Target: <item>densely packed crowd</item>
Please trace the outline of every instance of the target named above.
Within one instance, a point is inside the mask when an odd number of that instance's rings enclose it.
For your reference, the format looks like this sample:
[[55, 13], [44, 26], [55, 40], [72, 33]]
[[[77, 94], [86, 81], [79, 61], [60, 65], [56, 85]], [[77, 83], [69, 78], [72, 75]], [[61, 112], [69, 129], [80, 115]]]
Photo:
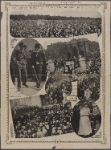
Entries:
[[[73, 68], [72, 66], [71, 68], [72, 64], [68, 66], [68, 69], [67, 74], [63, 71], [65, 68], [66, 61], [60, 60], [59, 59], [58, 63], [55, 64], [60, 64], [59, 67], [57, 65], [55, 66], [56, 70], [55, 71], [48, 80], [47, 84], [46, 85], [46, 90], [47, 94], [43, 96], [43, 105], [48, 104], [60, 102], [64, 99], [64, 95], [67, 94], [65, 95], [69, 94], [70, 95], [72, 89], [71, 88], [71, 82], [78, 81], [78, 89], [77, 94], [79, 99], [82, 100], [86, 99], [86, 97], [91, 100], [91, 98], [93, 102], [94, 101], [98, 100], [100, 95], [100, 78], [101, 66], [101, 62], [100, 57], [95, 57], [91, 58], [89, 59], [91, 60], [85, 61], [86, 65], [86, 71], [83, 72], [79, 70], [79, 72], [77, 71], [77, 67], [76, 69], [73, 63]], [[62, 83], [61, 84], [62, 79], [65, 79], [66, 81]], [[58, 73], [59, 71], [59, 75]], [[61, 74], [61, 78], [60, 76]], [[58, 75], [55, 75], [56, 74]]]
[[[62, 103], [65, 98], [66, 95], [70, 95], [72, 89], [71, 82], [64, 80], [66, 81], [62, 80], [64, 81], [60, 81], [60, 79], [58, 76], [59, 80], [58, 82], [57, 78], [54, 77], [50, 77], [47, 83], [46, 84], [46, 90], [47, 94], [42, 96], [41, 95], [42, 105], [51, 105], [53, 104]], [[56, 81], [53, 80], [57, 79], [56, 80]]]
[[54, 105], [51, 107], [41, 108], [30, 106], [32, 107], [20, 108], [16, 109], [16, 113], [14, 112], [15, 110], [12, 110], [14, 114], [13, 117], [14, 126], [15, 130], [15, 134], [16, 138], [38, 138], [48, 136], [63, 134], [73, 132], [72, 125], [71, 126], [71, 121], [72, 111], [71, 106], [70, 104], [64, 105], [62, 105], [62, 103], [58, 105]]
[[78, 90], [77, 94], [79, 99], [82, 100], [86, 99], [94, 101], [98, 100], [100, 95], [100, 76], [97, 74], [88, 74], [82, 73], [84, 74], [80, 74], [76, 76], [75, 76], [78, 82]]
[[101, 19], [95, 18], [97, 19], [91, 18], [82, 19], [78, 18], [79, 19], [67, 20], [47, 20], [43, 19], [39, 20], [10, 20], [10, 32], [13, 37], [48, 37], [71, 37], [88, 34], [97, 33], [98, 35], [98, 37], [101, 33]]
[[[66, 104], [63, 101], [67, 99], [67, 95], [71, 95], [70, 94], [72, 90], [71, 82], [78, 81], [77, 90], [77, 94], [78, 98], [82, 101], [87, 99], [89, 103], [98, 100], [100, 95], [100, 72], [101, 64], [99, 51], [98, 50], [98, 55], [96, 54], [93, 55], [87, 59], [85, 56], [84, 62], [86, 65], [86, 71], [82, 72], [82, 71], [79, 72], [75, 69], [81, 67], [82, 69], [81, 63], [79, 59], [80, 54], [72, 60], [68, 59], [63, 59], [53, 60], [53, 65], [55, 69], [51, 72], [50, 73], [49, 78], [46, 84], [46, 95], [41, 95], [42, 108], [38, 108], [37, 106], [27, 106], [29, 107], [24, 106], [18, 108], [14, 108], [12, 111], [13, 118], [15, 131], [15, 136], [18, 138], [38, 138], [42, 137], [47, 136], [62, 134], [73, 132], [71, 123], [72, 109]], [[93, 134], [95, 131], [96, 125], [94, 121], [93, 116], [91, 116], [92, 118], [91, 120], [93, 128]], [[68, 71], [66, 74], [64, 70], [67, 62], [68, 62], [67, 66], [68, 66]], [[100, 114], [99, 116], [99, 121], [97, 118], [98, 123], [97, 125], [99, 128], [100, 122]], [[90, 105], [89, 106], [91, 111], [95, 109], [91, 107], [93, 107], [92, 104]], [[76, 131], [77, 129], [77, 122], [76, 122], [74, 127], [76, 126]], [[76, 111], [79, 111], [79, 107], [78, 105]], [[69, 62], [73, 62], [71, 61], [75, 62], [73, 64], [69, 63]], [[74, 65], [77, 63], [78, 61], [78, 65]]]

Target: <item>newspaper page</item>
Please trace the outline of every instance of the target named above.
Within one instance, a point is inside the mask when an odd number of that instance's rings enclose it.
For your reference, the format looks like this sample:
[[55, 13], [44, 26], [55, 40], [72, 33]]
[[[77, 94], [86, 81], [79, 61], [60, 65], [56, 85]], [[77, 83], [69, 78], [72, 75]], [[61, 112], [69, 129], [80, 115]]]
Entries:
[[94, 148], [99, 149], [106, 148], [110, 148], [110, 66], [110, 2], [104, 1], [89, 2], [71, 1], [1, 1], [1, 11], [3, 12], [1, 24], [1, 144], [2, 148], [10, 149], [39, 149], [43, 148], [52, 149], [71, 149]]

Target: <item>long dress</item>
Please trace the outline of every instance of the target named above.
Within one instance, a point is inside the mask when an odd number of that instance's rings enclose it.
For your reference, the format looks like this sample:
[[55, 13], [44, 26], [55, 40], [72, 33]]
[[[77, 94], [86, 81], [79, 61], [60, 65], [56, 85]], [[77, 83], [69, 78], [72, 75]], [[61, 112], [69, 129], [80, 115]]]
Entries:
[[86, 58], [83, 57], [79, 58], [80, 68], [81, 72], [86, 72], [86, 64], [85, 59]]
[[79, 128], [78, 134], [81, 135], [88, 135], [92, 133], [91, 123], [89, 119], [90, 109], [88, 108], [83, 107], [80, 111], [80, 115]]

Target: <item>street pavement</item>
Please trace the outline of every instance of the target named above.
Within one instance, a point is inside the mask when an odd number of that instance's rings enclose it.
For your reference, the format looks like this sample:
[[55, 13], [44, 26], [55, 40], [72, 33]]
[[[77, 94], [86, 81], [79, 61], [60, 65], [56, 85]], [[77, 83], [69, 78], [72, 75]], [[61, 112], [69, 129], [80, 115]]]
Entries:
[[27, 82], [28, 87], [26, 87], [22, 85], [21, 90], [20, 88], [20, 93], [27, 96], [32, 96], [38, 93], [42, 88], [44, 84], [44, 82], [41, 82], [40, 88], [38, 88], [36, 87], [36, 83], [34, 82]]

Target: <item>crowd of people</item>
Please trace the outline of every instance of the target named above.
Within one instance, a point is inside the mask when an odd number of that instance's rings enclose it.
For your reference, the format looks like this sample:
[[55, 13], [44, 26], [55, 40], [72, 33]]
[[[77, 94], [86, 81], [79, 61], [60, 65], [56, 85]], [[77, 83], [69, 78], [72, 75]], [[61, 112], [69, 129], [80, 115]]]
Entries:
[[[46, 58], [44, 53], [37, 51], [41, 44], [35, 44], [35, 52], [33, 52], [32, 67], [36, 69], [37, 71], [35, 74], [38, 78], [34, 80], [37, 82], [37, 88], [38, 86], [39, 73], [41, 82], [41, 62], [43, 63], [45, 60], [45, 69], [48, 73], [48, 67], [50, 62], [50, 69], [53, 68], [49, 75], [45, 86], [46, 94], [40, 96], [42, 104], [42, 107], [40, 108], [36, 106], [26, 106], [12, 109], [12, 113], [16, 138], [38, 138], [42, 137], [62, 134], [69, 133], [74, 131], [81, 136], [85, 137], [94, 135], [100, 127], [101, 120], [101, 116], [98, 107], [92, 104], [95, 101], [99, 99], [100, 93], [100, 80], [101, 66], [100, 53], [98, 49], [94, 51], [94, 53], [87, 60], [85, 50], [83, 50], [85, 55], [81, 57], [81, 54], [78, 49], [78, 54], [74, 55], [69, 54], [65, 59], [59, 58], [51, 61]], [[21, 75], [26, 68], [26, 62], [24, 50], [24, 43], [19, 44], [20, 49], [12, 56], [12, 60], [17, 63], [23, 63], [22, 66], [18, 65], [18, 70], [22, 71], [18, 73]], [[79, 100], [82, 100], [80, 104], [74, 107], [73, 111], [71, 107], [71, 102], [67, 103], [67, 96], [71, 95], [72, 89], [72, 82], [78, 81], [77, 86], [77, 96]], [[87, 125], [81, 117], [83, 115], [84, 117], [84, 113], [87, 115], [85, 120], [89, 123]], [[83, 130], [85, 123], [88, 128], [87, 130], [88, 132], [86, 136], [86, 131]], [[87, 99], [87, 104], [82, 105], [81, 103], [85, 101]], [[12, 75], [13, 80], [13, 70], [11, 67]], [[21, 83], [21, 78], [24, 82], [20, 75], [20, 85]], [[66, 67], [68, 68], [66, 74]], [[70, 121], [72, 116], [72, 122]], [[42, 56], [44, 59], [41, 60]], [[26, 86], [26, 81], [24, 85]], [[79, 58], [83, 58], [82, 60]], [[83, 126], [81, 125], [83, 122]], [[25, 77], [26, 80], [26, 74]], [[13, 81], [14, 84], [14, 80]]]
[[15, 137], [18, 138], [39, 138], [48, 136], [59, 135], [74, 132], [79, 135], [83, 137], [89, 137], [93, 135], [99, 130], [101, 123], [101, 114], [99, 109], [98, 106], [91, 101], [81, 101], [75, 105], [73, 109], [70, 102], [68, 102], [64, 104], [62, 102], [58, 104], [54, 104], [50, 106], [44, 106], [40, 108], [37, 106], [29, 106], [13, 107], [12, 110], [13, 124], [14, 122]]
[[16, 37], [24, 37], [26, 38], [31, 37], [35, 37], [39, 38], [44, 37], [71, 37], [88, 34], [97, 33], [98, 35], [98, 37], [101, 33], [101, 19], [97, 18], [96, 19], [92, 18], [82, 18], [84, 19], [76, 18], [78, 19], [64, 20], [49, 20], [41, 19], [35, 20], [10, 20], [10, 30], [11, 36]]
[[71, 120], [74, 131], [79, 135], [83, 137], [89, 137], [93, 135], [99, 130], [101, 123], [101, 114], [99, 109], [98, 106], [90, 101], [91, 102], [85, 102], [87, 101], [80, 103], [82, 102], [80, 102], [74, 106], [72, 120]]
[[72, 86], [70, 81], [60, 79], [60, 77], [58, 77], [59, 79], [58, 81], [57, 78], [53, 77], [50, 77], [46, 84], [46, 93], [47, 93], [46, 95], [42, 95], [41, 97], [42, 103], [42, 105], [50, 105], [54, 104], [63, 103], [63, 101], [65, 101], [67, 95], [70, 95], [72, 90]]
[[34, 107], [32, 106], [21, 108], [17, 108], [16, 110], [12, 110], [13, 114], [13, 118], [15, 133], [15, 137], [18, 138], [38, 138], [47, 136], [58, 135], [73, 132], [72, 126], [71, 123], [71, 119], [72, 113], [71, 104], [69, 103], [65, 105], [61, 104], [55, 105], [51, 106], [53, 107], [39, 108], [35, 106]]
[[77, 87], [78, 89], [77, 94], [79, 99], [82, 100], [86, 99], [89, 100], [95, 101], [99, 99], [100, 93], [100, 76], [97, 74], [96, 73], [94, 74], [91, 73], [91, 74], [82, 73], [82, 74], [75, 75], [74, 79], [75, 77], [75, 80], [79, 81], [78, 82], [78, 87]]
[[[40, 137], [56, 135], [68, 133], [75, 131], [77, 134], [83, 137], [89, 137], [95, 134], [98, 130], [100, 126], [101, 120], [100, 112], [99, 111], [97, 106], [93, 105], [93, 101], [95, 101], [99, 99], [100, 89], [100, 76], [97, 71], [88, 72], [71, 74], [63, 74], [60, 78], [58, 75], [52, 74], [50, 76], [46, 84], [46, 93], [48, 94], [41, 96], [41, 100], [43, 108], [33, 107], [22, 108], [16, 109], [14, 108], [13, 112], [13, 116], [15, 132], [17, 138], [40, 138]], [[66, 104], [65, 105], [63, 101], [67, 98], [67, 95], [70, 95], [72, 88], [70, 83], [74, 81], [78, 81], [77, 94], [78, 97], [81, 102], [84, 102], [84, 100], [87, 100], [88, 106], [86, 107], [90, 108], [90, 112], [92, 113], [87, 119], [89, 123], [90, 124], [89, 130], [91, 133], [87, 135], [81, 135], [83, 130], [83, 129], [79, 131], [80, 111], [82, 108], [82, 104], [80, 103], [79, 105], [75, 106], [73, 111], [72, 113], [72, 109], [68, 108]], [[71, 116], [73, 121], [72, 123], [71, 121]], [[59, 67], [57, 70], [60, 69]], [[73, 125], [73, 129], [72, 128]]]
[[[52, 73], [48, 80], [46, 84], [46, 90], [47, 94], [45, 95], [43, 99], [44, 99], [45, 103], [53, 103], [53, 101], [58, 102], [58, 98], [60, 102], [64, 99], [65, 99], [64, 95], [70, 95], [72, 89], [71, 86], [71, 82], [78, 81], [78, 87], [77, 85], [78, 92], [77, 90], [77, 95], [80, 100], [88, 99], [89, 100], [95, 101], [99, 99], [100, 93], [100, 79], [101, 67], [101, 63], [100, 58], [97, 58], [97, 59], [94, 57], [89, 60], [90, 61], [85, 61], [86, 65], [86, 70], [84, 71], [80, 71], [78, 72], [74, 65], [75, 64], [70, 63], [71, 64], [67, 66], [68, 69], [66, 73], [65, 70], [65, 69], [67, 61], [60, 60], [55, 64], [60, 64], [59, 67], [57, 66], [54, 67], [56, 68], [54, 73]], [[62, 79], [65, 79], [65, 82], [61, 83]], [[74, 60], [73, 62], [75, 63]], [[69, 63], [69, 61], [67, 62]], [[61, 78], [60, 76], [61, 74]], [[45, 101], [46, 99], [47, 101]], [[67, 85], [69, 86], [66, 86]], [[69, 88], [66, 88], [67, 87]]]
[[[58, 70], [62, 71], [61, 70], [62, 65], [61, 67], [60, 67], [56, 70], [56, 74], [52, 74], [50, 75], [45, 87], [46, 91], [47, 94], [42, 96], [42, 101], [43, 105], [48, 105], [64, 102], [62, 101], [67, 100], [67, 96], [71, 94], [72, 89], [72, 85], [71, 83], [76, 81], [78, 82], [77, 89], [77, 96], [79, 99], [80, 100], [88, 100], [95, 101], [99, 99], [100, 95], [100, 68], [96, 69], [98, 70], [94, 69], [95, 68], [97, 68], [97, 66], [94, 66], [94, 68], [91, 68], [94, 70], [89, 70], [85, 72], [79, 73], [70, 73], [66, 74], [62, 72], [58, 74], [57, 73]], [[61, 74], [61, 78], [60, 76]]]

